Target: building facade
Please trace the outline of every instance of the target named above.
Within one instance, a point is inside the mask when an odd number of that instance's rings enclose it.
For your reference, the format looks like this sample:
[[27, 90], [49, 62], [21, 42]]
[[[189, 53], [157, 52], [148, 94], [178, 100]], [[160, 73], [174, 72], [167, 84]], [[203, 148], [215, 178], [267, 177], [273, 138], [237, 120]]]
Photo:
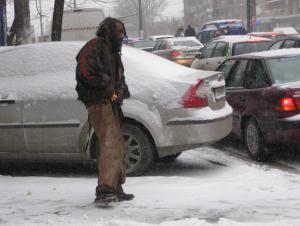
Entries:
[[[184, 17], [185, 25], [190, 24], [198, 29], [204, 23], [208, 21], [214, 20], [225, 19], [242, 19], [247, 25], [247, 0], [184, 0]], [[270, 30], [277, 26], [286, 26], [288, 25], [293, 26], [298, 30], [300, 27], [300, 0], [256, 0], [257, 24], [257, 30]]]

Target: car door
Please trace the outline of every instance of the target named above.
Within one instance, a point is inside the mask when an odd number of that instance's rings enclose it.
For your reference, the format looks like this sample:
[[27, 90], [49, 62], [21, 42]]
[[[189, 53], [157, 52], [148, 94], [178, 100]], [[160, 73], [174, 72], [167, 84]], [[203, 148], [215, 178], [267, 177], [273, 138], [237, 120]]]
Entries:
[[[1, 89], [0, 92], [0, 152], [10, 153], [15, 152], [25, 152], [25, 147], [24, 132], [22, 118], [22, 100], [20, 96], [16, 95], [16, 93], [12, 91], [11, 93]], [[0, 81], [1, 85], [5, 85], [9, 78], [2, 77], [2, 73], [0, 71]], [[13, 80], [13, 76], [9, 79]]]
[[32, 90], [32, 94], [24, 100], [23, 120], [24, 126], [24, 131], [26, 143], [26, 149], [32, 153], [67, 153], [78, 152], [79, 139], [84, 120], [87, 118], [86, 111], [82, 104], [76, 100], [75, 85], [75, 62], [74, 57], [79, 50], [75, 48], [71, 46], [65, 45], [62, 49], [60, 45], [54, 45], [48, 50], [43, 44], [37, 48], [28, 48], [28, 58], [31, 60], [26, 60], [23, 66], [29, 68], [35, 68], [31, 71], [29, 70], [25, 76], [30, 79]]
[[243, 85], [245, 89], [247, 107], [246, 105], [246, 113], [253, 116], [259, 120], [263, 118], [266, 112], [274, 110], [269, 108], [270, 104], [271, 106], [272, 101], [267, 99], [271, 97], [269, 97], [268, 88], [271, 84], [271, 81], [264, 66], [262, 59], [251, 59], [248, 63], [248, 68], [247, 72], [244, 77]]
[[240, 123], [241, 117], [243, 114], [246, 108], [246, 98], [245, 89], [243, 86], [243, 79], [247, 69], [248, 60], [246, 59], [239, 59], [232, 68], [229, 73], [226, 79], [226, 99], [229, 104], [233, 109], [233, 132], [238, 135], [240, 135]]
[[22, 109], [23, 104], [22, 100], [22, 96], [19, 91], [23, 85], [23, 78], [18, 75], [18, 71], [22, 70], [22, 67], [19, 67], [15, 59], [15, 55], [12, 53], [15, 48], [11, 47], [6, 47], [6, 50], [1, 50], [0, 55], [1, 68], [0, 73], [0, 152], [4, 153], [4, 157], [8, 156], [12, 153], [25, 152], [25, 145], [23, 124], [22, 115], [23, 114]]
[[215, 42], [217, 43], [215, 48], [210, 59], [208, 59], [207, 70], [215, 70], [226, 58], [227, 46], [228, 46], [226, 42], [220, 41], [219, 42]]
[[197, 60], [197, 64], [196, 68], [204, 70], [209, 70], [210, 66], [211, 59], [210, 61], [210, 59], [212, 55], [217, 44], [216, 42], [209, 44], [201, 50], [201, 58]]

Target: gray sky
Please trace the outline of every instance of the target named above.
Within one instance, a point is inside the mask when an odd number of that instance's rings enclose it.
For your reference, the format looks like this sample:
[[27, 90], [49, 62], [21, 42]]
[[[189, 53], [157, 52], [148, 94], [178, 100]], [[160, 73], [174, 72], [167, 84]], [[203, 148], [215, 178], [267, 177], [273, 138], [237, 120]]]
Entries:
[[168, 5], [167, 9], [163, 12], [163, 16], [172, 17], [182, 17], [183, 15], [183, 0], [168, 0]]

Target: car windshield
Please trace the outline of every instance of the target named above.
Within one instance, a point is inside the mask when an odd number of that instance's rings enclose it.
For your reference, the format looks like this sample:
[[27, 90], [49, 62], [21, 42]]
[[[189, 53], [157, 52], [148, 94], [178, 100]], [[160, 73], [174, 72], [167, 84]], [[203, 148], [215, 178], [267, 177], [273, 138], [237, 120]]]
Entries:
[[263, 51], [268, 49], [268, 47], [274, 42], [268, 41], [261, 41], [257, 42], [247, 42], [235, 43], [233, 46], [233, 54], [231, 55], [239, 55], [254, 52], [258, 52]]
[[278, 84], [290, 82], [300, 81], [299, 69], [300, 61], [300, 56], [296, 56], [294, 57], [290, 57], [278, 58], [268, 59], [267, 62], [271, 71], [274, 81], [275, 84]]
[[190, 46], [188, 47], [196, 46], [200, 46], [202, 45], [198, 42], [193, 40], [183, 40], [181, 41], [175, 41], [173, 42], [174, 46]]

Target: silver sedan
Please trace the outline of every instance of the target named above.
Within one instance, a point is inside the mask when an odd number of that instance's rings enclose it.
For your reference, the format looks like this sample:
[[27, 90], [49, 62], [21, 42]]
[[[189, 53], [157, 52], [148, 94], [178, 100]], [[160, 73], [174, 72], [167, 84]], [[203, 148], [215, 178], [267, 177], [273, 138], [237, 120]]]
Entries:
[[[92, 128], [90, 129], [86, 110], [83, 104], [78, 101], [75, 89], [75, 56], [84, 43], [80, 42], [47, 43], [27, 45], [16, 47], [4, 47], [0, 49], [0, 60], [1, 64], [0, 79], [0, 159], [32, 159], [55, 160], [88, 160], [96, 158], [97, 140]], [[225, 84], [223, 75], [218, 72], [199, 71], [182, 66], [149, 53], [129, 47], [123, 47], [123, 59], [126, 77], [132, 96], [124, 102], [123, 109], [125, 117], [123, 127], [124, 138], [128, 147], [127, 155], [128, 175], [141, 175], [148, 169], [153, 161], [173, 161], [183, 151], [204, 143], [214, 142], [228, 135], [232, 128], [232, 110], [225, 100]]]

